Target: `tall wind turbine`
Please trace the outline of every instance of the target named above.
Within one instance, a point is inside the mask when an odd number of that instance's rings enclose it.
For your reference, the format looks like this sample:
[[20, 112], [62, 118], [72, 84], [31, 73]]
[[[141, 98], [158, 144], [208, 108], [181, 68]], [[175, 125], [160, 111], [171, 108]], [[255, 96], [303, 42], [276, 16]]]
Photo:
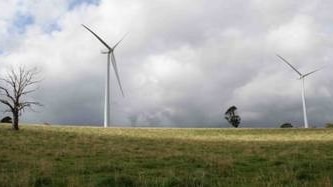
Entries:
[[277, 54], [277, 58], [278, 57], [290, 67], [299, 75], [299, 80], [302, 80], [302, 99], [303, 109], [304, 125], [305, 128], [308, 128], [308, 124], [307, 113], [305, 97], [305, 77], [306, 77], [320, 70], [320, 69], [315, 70], [305, 74], [303, 74], [300, 72], [285, 59], [281, 56]]
[[119, 76], [119, 75], [117, 67], [116, 60], [114, 55], [114, 51], [115, 49], [118, 45], [125, 37], [126, 35], [120, 40], [112, 47], [111, 47], [105, 42], [99, 36], [86, 26], [82, 24], [83, 27], [85, 28], [91, 33], [106, 47], [108, 51], [104, 52], [101, 53], [106, 54], [107, 54], [107, 63], [105, 87], [105, 94], [104, 113], [104, 127], [108, 127], [108, 126], [110, 123], [110, 58], [115, 72], [115, 73], [118, 83], [120, 89], [123, 96], [124, 96], [124, 94]]

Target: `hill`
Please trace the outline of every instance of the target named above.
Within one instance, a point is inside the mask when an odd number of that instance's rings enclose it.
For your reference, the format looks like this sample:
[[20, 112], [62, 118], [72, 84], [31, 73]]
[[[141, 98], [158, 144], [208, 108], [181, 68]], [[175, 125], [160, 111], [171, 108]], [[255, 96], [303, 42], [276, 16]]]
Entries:
[[0, 125], [0, 186], [332, 186], [333, 176], [333, 129], [175, 129], [131, 128], [107, 128], [34, 126], [21, 126], [21, 130], [17, 132], [12, 131], [8, 125]]

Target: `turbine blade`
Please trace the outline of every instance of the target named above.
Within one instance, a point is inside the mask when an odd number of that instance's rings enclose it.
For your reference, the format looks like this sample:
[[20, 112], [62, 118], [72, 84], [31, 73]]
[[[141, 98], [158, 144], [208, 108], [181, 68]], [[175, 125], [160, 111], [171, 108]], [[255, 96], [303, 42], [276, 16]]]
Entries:
[[316, 72], [321, 70], [322, 68], [318, 69], [317, 69], [308, 73], [302, 76], [304, 77], [308, 76]]
[[281, 56], [277, 54], [276, 53], [277, 57], [278, 57], [283, 61], [295, 71], [299, 76], [303, 76], [299, 71], [286, 60]]
[[111, 55], [111, 59], [113, 67], [115, 72], [119, 87], [120, 87], [121, 92], [124, 98], [124, 95], [125, 97], [124, 93], [121, 83], [118, 70], [114, 54], [112, 51], [110, 54]]
[[115, 49], [118, 45], [128, 34], [128, 32], [120, 39], [122, 40], [120, 40], [114, 45], [112, 49]]
[[81, 25], [85, 28], [97, 38], [104, 46], [110, 50], [112, 49], [107, 43], [102, 40], [99, 36], [86, 26], [83, 24]]

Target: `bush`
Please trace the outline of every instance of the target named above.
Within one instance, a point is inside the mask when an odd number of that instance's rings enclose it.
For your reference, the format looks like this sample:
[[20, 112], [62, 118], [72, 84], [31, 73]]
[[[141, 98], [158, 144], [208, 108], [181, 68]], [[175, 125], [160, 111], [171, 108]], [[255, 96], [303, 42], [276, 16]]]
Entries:
[[4, 117], [2, 120], [1, 118], [1, 123], [12, 123], [12, 118], [8, 116]]
[[333, 128], [333, 123], [326, 123], [326, 128]]
[[293, 126], [289, 123], [285, 123], [281, 125], [280, 128], [293, 128]]

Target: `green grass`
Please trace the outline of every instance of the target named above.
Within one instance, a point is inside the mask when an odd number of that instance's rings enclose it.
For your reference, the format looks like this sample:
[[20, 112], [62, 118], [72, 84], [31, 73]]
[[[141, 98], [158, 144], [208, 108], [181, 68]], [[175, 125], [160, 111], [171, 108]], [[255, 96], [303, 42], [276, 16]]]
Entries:
[[21, 126], [21, 130], [17, 132], [12, 131], [10, 126], [0, 124], [0, 186], [166, 186], [275, 186], [333, 186], [333, 129], [162, 129], [128, 128], [95, 128], [39, 126]]

